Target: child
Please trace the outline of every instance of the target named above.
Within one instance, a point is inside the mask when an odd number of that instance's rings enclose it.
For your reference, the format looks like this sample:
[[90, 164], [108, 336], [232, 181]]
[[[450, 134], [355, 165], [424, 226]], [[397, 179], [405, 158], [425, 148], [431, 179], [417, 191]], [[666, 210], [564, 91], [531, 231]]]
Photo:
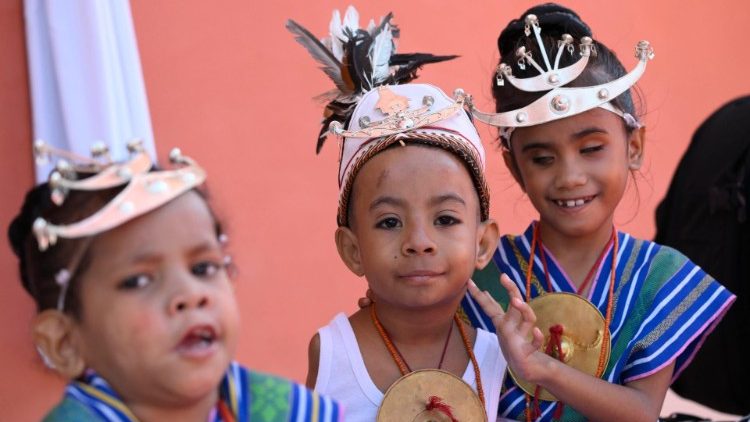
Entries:
[[496, 330], [512, 376], [506, 378], [500, 400], [500, 416], [523, 420], [656, 420], [668, 388], [733, 301], [733, 295], [677, 251], [615, 231], [612, 216], [625, 191], [628, 173], [639, 169], [643, 157], [645, 129], [637, 120], [629, 89], [641, 75], [653, 54], [647, 42], [639, 42], [635, 53], [640, 62], [629, 74], [608, 47], [591, 39], [591, 30], [573, 11], [551, 3], [530, 9], [518, 20], [512, 20], [499, 36], [500, 64], [493, 81], [498, 114], [474, 113], [476, 118], [499, 127], [505, 163], [541, 216], [522, 235], [502, 237], [490, 273], [504, 273], [503, 282], [511, 301], [506, 315], [490, 296], [472, 286], [463, 305], [475, 325]]
[[[49, 181], [29, 191], [20, 214], [13, 220], [8, 233], [19, 262], [22, 284], [37, 303], [38, 313], [32, 323], [34, 342], [46, 365], [71, 381], [61, 402], [44, 419], [50, 421], [134, 421], [139, 420], [224, 421], [337, 420], [341, 415], [337, 404], [288, 381], [249, 371], [232, 361], [239, 333], [239, 319], [232, 286], [225, 269], [229, 262], [222, 247], [226, 237], [199, 189], [206, 176], [202, 169], [175, 149], [169, 157], [179, 168], [167, 171], [151, 170], [152, 162], [137, 142], [129, 146], [133, 157], [125, 163], [114, 164], [106, 160], [85, 160], [83, 167], [60, 161]], [[41, 154], [68, 154], [37, 143], [36, 150]]]
[[[498, 225], [488, 217], [488, 192], [483, 174], [484, 152], [478, 135], [463, 107], [464, 96], [459, 92], [455, 101], [430, 84], [380, 85], [393, 75], [407, 74], [397, 67], [383, 72], [384, 80], [366, 71], [353, 85], [363, 87], [349, 113], [336, 116], [330, 127], [341, 138], [340, 189], [336, 243], [340, 257], [355, 275], [366, 278], [376, 303], [347, 317], [341, 313], [313, 337], [309, 350], [308, 386], [333, 397], [345, 404], [349, 421], [397, 420], [487, 420], [487, 414], [496, 415], [501, 375], [506, 368], [495, 337], [483, 330], [474, 330], [456, 315], [473, 270], [486, 266], [496, 245]], [[339, 39], [345, 46], [370, 45], [368, 41], [391, 29], [388, 15], [372, 32], [348, 27], [341, 32], [360, 41], [355, 44]], [[354, 48], [343, 52], [343, 57], [361, 57]]]

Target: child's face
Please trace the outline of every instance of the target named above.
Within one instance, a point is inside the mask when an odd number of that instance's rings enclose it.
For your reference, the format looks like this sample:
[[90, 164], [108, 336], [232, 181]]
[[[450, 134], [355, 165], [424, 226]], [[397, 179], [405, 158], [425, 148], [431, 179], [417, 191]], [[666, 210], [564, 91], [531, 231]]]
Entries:
[[219, 383], [235, 351], [239, 320], [232, 286], [223, 267], [223, 255], [214, 230], [214, 221], [204, 200], [194, 192], [188, 192], [160, 208], [99, 236], [91, 244], [91, 264], [82, 276], [80, 289], [82, 313], [75, 329], [87, 367], [93, 368], [108, 381], [127, 403], [171, 404], [176, 405], [215, 394]]
[[409, 145], [405, 147], [393, 147], [379, 154], [366, 163], [356, 177], [352, 199], [352, 229], [341, 228], [337, 234], [337, 243], [343, 259], [355, 273], [366, 277], [377, 302], [410, 308], [420, 308], [456, 302], [462, 297], [467, 282], [475, 268], [486, 263], [482, 240], [487, 225], [495, 226], [493, 222], [480, 223], [478, 197], [469, 174], [462, 162], [451, 154], [436, 148]]
[[625, 191], [629, 171], [641, 167], [643, 130], [635, 130], [631, 135], [627, 135], [622, 119], [613, 113], [597, 108], [581, 114], [536, 126], [514, 130], [512, 137], [512, 150], [504, 154], [506, 163], [540, 214], [540, 221], [543, 226], [565, 237], [578, 237], [611, 230], [613, 214]]

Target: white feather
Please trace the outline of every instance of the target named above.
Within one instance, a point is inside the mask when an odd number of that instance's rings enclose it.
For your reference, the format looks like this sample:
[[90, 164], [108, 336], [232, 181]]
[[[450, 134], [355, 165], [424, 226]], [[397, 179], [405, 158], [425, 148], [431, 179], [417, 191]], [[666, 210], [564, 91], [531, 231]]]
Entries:
[[345, 42], [346, 38], [342, 29], [342, 25], [340, 12], [334, 9], [332, 19], [329, 26], [330, 36], [330, 49], [334, 56], [340, 61], [342, 61], [343, 55], [343, 43]]
[[353, 6], [349, 6], [346, 11], [342, 25], [346, 28], [349, 28], [352, 32], [352, 33], [356, 32], [359, 28], [359, 14], [357, 10]]
[[389, 24], [385, 24], [383, 28], [375, 38], [370, 48], [369, 56], [373, 69], [373, 82], [376, 84], [388, 78], [390, 74], [390, 69], [389, 62], [394, 49], [393, 38], [392, 32]]
[[376, 23], [375, 25], [374, 19], [370, 19], [367, 29], [367, 30], [371, 35], [376, 27]]

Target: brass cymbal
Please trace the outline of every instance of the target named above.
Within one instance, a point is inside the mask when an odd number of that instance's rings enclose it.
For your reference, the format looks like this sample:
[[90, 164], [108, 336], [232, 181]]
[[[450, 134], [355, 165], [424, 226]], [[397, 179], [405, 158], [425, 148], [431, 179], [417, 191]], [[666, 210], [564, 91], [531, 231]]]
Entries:
[[[529, 303], [537, 318], [536, 326], [541, 330], [545, 338], [540, 350], [544, 353], [550, 338], [550, 327], [560, 324], [563, 328], [561, 346], [564, 356], [563, 362], [585, 373], [596, 376], [600, 355], [604, 347], [605, 359], [605, 365], [609, 358], [611, 345], [609, 341], [604, 342], [604, 330], [609, 330], [605, 325], [605, 319], [596, 307], [586, 299], [578, 295], [570, 293], [548, 293], [532, 299]], [[509, 372], [518, 386], [527, 393], [533, 395], [537, 386], [519, 378], [509, 368]], [[540, 400], [553, 401], [557, 400], [552, 394], [542, 388], [538, 396]]]
[[436, 409], [427, 410], [427, 405], [431, 396], [437, 396], [446, 404], [451, 407], [452, 414], [458, 421], [472, 421], [487, 422], [487, 417], [483, 404], [472, 388], [460, 378], [446, 371], [435, 369], [424, 369], [415, 371], [405, 375], [392, 384], [386, 392], [377, 414], [377, 422], [409, 421], [436, 422], [450, 421], [446, 414]]

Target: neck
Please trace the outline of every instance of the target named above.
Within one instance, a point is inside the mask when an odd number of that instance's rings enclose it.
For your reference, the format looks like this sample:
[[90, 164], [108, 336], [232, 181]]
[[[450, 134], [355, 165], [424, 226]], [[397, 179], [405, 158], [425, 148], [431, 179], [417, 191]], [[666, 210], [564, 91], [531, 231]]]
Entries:
[[539, 233], [544, 247], [551, 252], [568, 275], [572, 278], [571, 282], [578, 287], [583, 282], [583, 278], [600, 255], [611, 239], [613, 231], [612, 222], [610, 218], [607, 222], [594, 231], [577, 236], [570, 236], [553, 229], [543, 221], [539, 222]]
[[152, 403], [128, 403], [129, 409], [137, 416], [139, 421], [156, 421], [173, 420], [203, 422], [207, 420], [218, 399], [218, 388], [210, 394], [203, 398], [191, 403], [177, 403], [165, 405], [155, 405]]
[[451, 325], [461, 299], [462, 295], [457, 299], [443, 305], [426, 308], [406, 308], [393, 305], [385, 301], [376, 299], [376, 316], [387, 332], [391, 340], [401, 345], [414, 345], [430, 343], [438, 340], [443, 342]]

